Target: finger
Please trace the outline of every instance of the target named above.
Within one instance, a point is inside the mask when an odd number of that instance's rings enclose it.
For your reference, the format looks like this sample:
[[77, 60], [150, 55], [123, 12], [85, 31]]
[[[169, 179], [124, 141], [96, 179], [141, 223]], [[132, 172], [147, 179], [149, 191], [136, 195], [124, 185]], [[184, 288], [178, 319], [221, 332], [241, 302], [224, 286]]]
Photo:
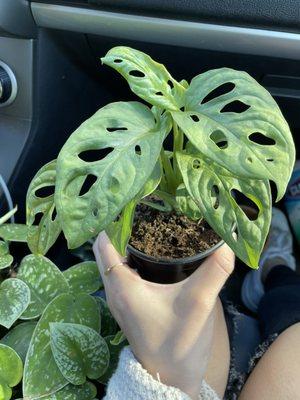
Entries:
[[[116, 281], [121, 282], [125, 279], [127, 279], [137, 275], [133, 270], [126, 265], [126, 258], [121, 256], [116, 250], [110, 241], [108, 237], [105, 232], [101, 232], [98, 237], [94, 244], [93, 249], [99, 269], [105, 288], [110, 283]], [[116, 266], [110, 270], [107, 275], [105, 272], [108, 268], [113, 266], [116, 265]]]
[[212, 305], [217, 298], [222, 288], [233, 271], [234, 270], [235, 256], [233, 252], [227, 244], [224, 244], [205, 260], [194, 274], [190, 278], [192, 282], [194, 290], [205, 297]]

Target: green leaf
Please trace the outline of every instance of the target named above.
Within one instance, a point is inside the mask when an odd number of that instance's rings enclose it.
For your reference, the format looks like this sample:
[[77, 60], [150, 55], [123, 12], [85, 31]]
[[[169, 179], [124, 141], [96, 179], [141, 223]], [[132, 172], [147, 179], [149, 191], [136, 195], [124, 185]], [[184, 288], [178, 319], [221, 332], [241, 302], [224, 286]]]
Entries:
[[106, 232], [115, 248], [122, 256], [126, 256], [126, 249], [131, 235], [135, 209], [138, 202], [143, 198], [147, 196], [152, 193], [156, 189], [160, 182], [162, 175], [162, 171], [160, 162], [158, 161], [155, 166], [155, 167], [146, 183], [134, 199], [125, 206], [118, 218], [117, 221], [113, 221], [111, 224], [106, 227]]
[[[234, 176], [227, 170], [212, 162], [201, 155], [178, 153], [177, 158], [186, 188], [199, 208], [204, 218], [217, 234], [223, 238], [239, 258], [248, 265], [253, 268], [258, 268], [259, 259], [269, 230], [271, 218], [271, 194], [269, 184], [267, 180], [258, 180], [238, 178]], [[246, 215], [237, 203], [233, 195], [232, 190], [238, 190], [255, 203], [259, 211], [258, 216], [256, 220], [249, 220]], [[237, 239], [236, 241], [232, 234], [236, 223]]]
[[[20, 242], [27, 242], [28, 231], [29, 229], [27, 225], [23, 224], [5, 224], [0, 226], [0, 237], [7, 241]], [[30, 228], [37, 231], [37, 227], [32, 227]]]
[[0, 240], [0, 270], [9, 267], [13, 262], [13, 258], [9, 253], [9, 248], [8, 243], [4, 242], [5, 241]]
[[[54, 201], [54, 190], [56, 178], [56, 160], [53, 160], [42, 167], [34, 177], [28, 189], [26, 200], [26, 205], [27, 225], [29, 226], [28, 237], [28, 245], [32, 253], [44, 255], [56, 241], [61, 231], [60, 221], [56, 213]], [[38, 191], [43, 189], [46, 190], [51, 190], [53, 187], [53, 194], [47, 194], [43, 197], [40, 196]], [[42, 218], [41, 218], [37, 228], [33, 225], [37, 214], [42, 214]]]
[[6, 345], [10, 347], [15, 350], [15, 352], [19, 355], [23, 362], [25, 362], [26, 355], [28, 350], [31, 339], [35, 328], [37, 324], [36, 322], [25, 322], [16, 326], [11, 330], [1, 339], [1, 343]]
[[98, 379], [99, 382], [103, 384], [107, 384], [115, 371], [118, 365], [119, 359], [120, 354], [123, 348], [129, 344], [125, 340], [117, 345], [115, 345], [111, 344], [111, 342], [114, 338], [113, 334], [104, 338], [108, 346], [110, 354], [110, 359], [109, 366], [105, 373]]
[[118, 71], [127, 81], [132, 91], [137, 95], [151, 104], [169, 110], [177, 110], [182, 106], [185, 90], [184, 86], [176, 81], [169, 73], [163, 65], [156, 62], [148, 55], [140, 51], [127, 47], [119, 46], [113, 48], [107, 53], [105, 57], [101, 58], [102, 63], [107, 65]]
[[86, 377], [92, 379], [96, 379], [103, 375], [107, 368], [109, 363], [109, 349], [104, 339], [94, 330], [86, 326], [76, 324], [64, 323], [52, 323], [50, 326], [52, 352], [55, 359], [56, 363], [64, 377], [71, 383], [75, 385], [80, 385], [86, 382]]
[[57, 296], [63, 293], [69, 292], [70, 289], [67, 281], [62, 272], [50, 260], [43, 256], [33, 255], [29, 255], [24, 258], [21, 263], [19, 268], [18, 277], [20, 279], [26, 283], [30, 289], [31, 297], [30, 303], [27, 309], [22, 315], [21, 319], [31, 319], [36, 318], [41, 315], [48, 304]]
[[21, 381], [23, 372], [23, 366], [22, 361], [16, 352], [12, 349], [4, 344], [0, 344], [0, 400], [8, 400], [11, 398], [12, 392], [11, 388], [17, 385]]
[[103, 284], [96, 261], [87, 261], [75, 265], [63, 272], [63, 274], [67, 281], [69, 285], [71, 292], [75, 294], [78, 293], [85, 293], [90, 294], [94, 293], [101, 288], [103, 288]]
[[180, 184], [182, 185], [179, 185], [176, 191], [176, 201], [178, 210], [189, 218], [193, 220], [201, 220], [202, 216], [201, 211], [188, 192], [184, 184]]
[[114, 346], [118, 346], [119, 345], [123, 342], [126, 341], [126, 337], [122, 331], [118, 331], [115, 336], [111, 339], [110, 343]]
[[97, 302], [99, 309], [99, 313], [101, 316], [101, 336], [106, 337], [106, 336], [115, 335], [117, 331], [118, 327], [116, 322], [109, 309], [105, 300], [98, 296], [94, 298]]
[[72, 323], [85, 325], [99, 332], [100, 328], [100, 318], [96, 301], [91, 296], [84, 294], [80, 294], [76, 296], [69, 294], [62, 294], [54, 299], [46, 308], [34, 332], [27, 355], [24, 368], [23, 389], [24, 398], [30, 400], [45, 396], [50, 396], [66, 386], [68, 382], [61, 373], [55, 362], [50, 345], [50, 323], [59, 322]]
[[[70, 248], [78, 247], [90, 238], [106, 228], [117, 216], [126, 204], [136, 196], [146, 182], [154, 168], [164, 139], [170, 128], [170, 122], [167, 117], [155, 122], [154, 116], [146, 106], [136, 102], [120, 102], [107, 105], [86, 121], [72, 134], [62, 149], [58, 157], [55, 201], [59, 217]], [[104, 158], [92, 162], [86, 161], [89, 152], [92, 156], [95, 150], [99, 159], [99, 149], [107, 149], [111, 152]], [[84, 181], [88, 182], [92, 175], [96, 181], [84, 194], [81, 192]]]
[[19, 279], [11, 278], [4, 280], [0, 286], [0, 325], [1, 325], [9, 329], [13, 324], [22, 314], [28, 306], [30, 301], [30, 291], [27, 285]]
[[4, 224], [6, 222], [16, 213], [18, 208], [17, 209], [17, 205], [15, 208], [11, 210], [7, 213], [4, 216], [0, 217], [0, 225]]
[[97, 395], [97, 390], [95, 386], [91, 383], [87, 382], [83, 385], [76, 386], [69, 384], [62, 389], [58, 391], [50, 396], [43, 397], [43, 400], [95, 400], [95, 396]]
[[[232, 172], [235, 175], [255, 179], [269, 179], [276, 183], [278, 191], [278, 200], [284, 195], [293, 167], [295, 159], [295, 149], [291, 133], [288, 125], [271, 95], [251, 77], [247, 73], [225, 68], [221, 68], [203, 73], [194, 78], [186, 92], [185, 112], [173, 112], [172, 116], [178, 125], [201, 154]], [[216, 97], [209, 101], [205, 101], [205, 97], [218, 87], [231, 83], [234, 88], [227, 93]], [[225, 107], [233, 107], [237, 102], [250, 107], [243, 112], [227, 112]], [[263, 144], [268, 140], [270, 144]]]

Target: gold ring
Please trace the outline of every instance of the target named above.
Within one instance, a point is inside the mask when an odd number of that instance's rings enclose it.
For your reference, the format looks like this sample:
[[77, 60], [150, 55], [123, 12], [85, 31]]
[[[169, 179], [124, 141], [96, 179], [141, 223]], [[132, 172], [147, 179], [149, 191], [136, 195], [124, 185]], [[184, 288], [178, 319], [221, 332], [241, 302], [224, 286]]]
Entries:
[[107, 267], [105, 270], [104, 274], [107, 276], [112, 270], [113, 269], [118, 266], [125, 265], [125, 262], [120, 262], [118, 263], [117, 263]]

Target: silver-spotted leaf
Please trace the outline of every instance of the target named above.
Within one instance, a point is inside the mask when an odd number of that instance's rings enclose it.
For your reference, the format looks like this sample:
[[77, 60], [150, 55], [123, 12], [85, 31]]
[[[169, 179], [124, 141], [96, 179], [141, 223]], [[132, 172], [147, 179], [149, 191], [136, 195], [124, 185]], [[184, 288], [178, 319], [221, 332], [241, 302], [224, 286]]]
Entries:
[[56, 363], [64, 377], [71, 383], [75, 385], [80, 385], [86, 382], [86, 378], [96, 379], [105, 373], [109, 363], [109, 349], [104, 339], [94, 330], [86, 326], [68, 323], [50, 323], [51, 341], [51, 346], [53, 355], [55, 359]]
[[96, 301], [91, 296], [84, 294], [80, 294], [76, 296], [71, 294], [63, 294], [56, 297], [46, 308], [34, 332], [27, 355], [24, 368], [23, 389], [23, 394], [26, 399], [30, 400], [45, 396], [50, 396], [66, 386], [68, 382], [62, 374], [57, 366], [51, 350], [50, 339], [50, 324], [57, 322], [66, 322], [85, 325], [99, 332], [100, 328], [100, 317]]
[[109, 366], [105, 373], [98, 379], [99, 382], [106, 385], [115, 371], [118, 365], [119, 359], [120, 354], [123, 348], [129, 344], [125, 340], [117, 345], [115, 345], [111, 344], [111, 342], [114, 338], [113, 334], [104, 338], [108, 346], [110, 354], [110, 359]]
[[[173, 118], [192, 143], [202, 154], [230, 171], [235, 175], [256, 179], [268, 179], [276, 182], [278, 193], [279, 200], [284, 194], [291, 174], [295, 159], [295, 148], [289, 127], [272, 96], [247, 73], [224, 68], [204, 72], [194, 78], [186, 92], [185, 112], [172, 112]], [[213, 96], [213, 91], [218, 88], [226, 94], [217, 95], [209, 100], [208, 95]]]
[[81, 385], [77, 385], [77, 386], [69, 384], [62, 389], [53, 394], [49, 396], [43, 397], [43, 400], [95, 400], [95, 396], [97, 395], [97, 390], [95, 386], [90, 382], [86, 382], [85, 384]]
[[[164, 139], [170, 128], [170, 122], [167, 116], [156, 122], [152, 112], [145, 105], [135, 102], [117, 102], [105, 106], [80, 126], [69, 138], [59, 154], [57, 166], [57, 176], [55, 194], [55, 202], [62, 227], [70, 248], [76, 248], [104, 229], [116, 218], [126, 204], [136, 196], [146, 182], [154, 168]], [[84, 181], [88, 182], [92, 179], [93, 184], [85, 188]], [[93, 156], [95, 161], [88, 161]], [[110, 153], [104, 157], [105, 151]]]
[[[215, 231], [220, 236], [225, 240], [239, 258], [248, 265], [253, 268], [258, 268], [259, 258], [262, 250], [269, 230], [271, 218], [271, 193], [269, 184], [267, 180], [258, 180], [238, 178], [234, 176], [230, 172], [200, 155], [192, 154], [178, 153], [177, 158], [186, 188], [201, 211], [204, 218]], [[249, 219], [236, 201], [234, 191], [238, 191], [250, 199], [257, 207], [259, 212], [257, 217], [254, 221]], [[236, 230], [237, 236], [236, 240], [233, 235], [233, 230]]]
[[1, 217], [0, 218], [0, 225], [1, 225], [8, 221], [17, 211], [17, 205], [15, 208], [11, 210]]
[[139, 201], [150, 194], [154, 192], [161, 180], [162, 174], [162, 170], [161, 165], [159, 160], [155, 166], [150, 176], [147, 181], [143, 187], [133, 200], [128, 203], [123, 209], [117, 220], [108, 225], [105, 230], [115, 248], [121, 256], [126, 256], [126, 249], [131, 235], [135, 209]]
[[0, 270], [9, 267], [13, 262], [13, 257], [11, 256], [9, 252], [9, 247], [7, 242], [0, 240]]
[[[29, 227], [27, 225], [23, 224], [8, 224], [8, 223], [0, 226], [0, 238], [1, 238], [7, 241], [20, 242], [27, 242], [27, 239]], [[32, 230], [37, 229], [37, 227], [31, 227]]]
[[[27, 191], [26, 204], [27, 225], [29, 226], [28, 235], [28, 245], [32, 253], [44, 255], [55, 242], [61, 231], [59, 219], [56, 213], [54, 201], [54, 189], [56, 178], [56, 160], [53, 160], [42, 167], [33, 178]], [[34, 225], [35, 219], [38, 214], [43, 214], [37, 227]], [[43, 190], [47, 191], [45, 195], [41, 194]], [[52, 189], [52, 192], [47, 192]]]
[[22, 315], [22, 319], [29, 319], [36, 318], [41, 315], [46, 307], [57, 295], [69, 292], [70, 289], [67, 281], [62, 272], [50, 260], [43, 256], [33, 255], [28, 255], [21, 262], [18, 273], [18, 278], [25, 282], [30, 289], [31, 297], [29, 306]]
[[16, 352], [11, 348], [3, 344], [0, 344], [0, 400], [10, 400], [12, 393], [12, 388], [18, 384], [21, 381], [23, 372], [23, 365], [22, 361]]
[[9, 278], [2, 282], [0, 286], [0, 325], [1, 325], [9, 329], [13, 324], [22, 314], [28, 306], [30, 301], [30, 290], [26, 283], [19, 279], [13, 278]]
[[17, 325], [12, 329], [1, 339], [1, 343], [6, 345], [10, 347], [15, 350], [15, 351], [19, 356], [22, 360], [24, 362], [34, 330], [37, 324], [36, 322], [31, 321], [29, 322], [25, 322]]
[[79, 263], [64, 271], [63, 274], [69, 285], [70, 289], [74, 294], [79, 293], [85, 293], [90, 294], [94, 293], [101, 288], [103, 288], [103, 284], [96, 261], [85, 261], [85, 262]]
[[101, 59], [102, 63], [108, 65], [118, 71], [127, 81], [132, 91], [137, 95], [151, 104], [161, 107], [162, 109], [177, 110], [183, 105], [183, 99], [185, 91], [185, 86], [173, 79], [172, 77], [163, 65], [156, 62], [148, 55], [140, 51], [127, 47], [119, 46], [113, 48]]
[[101, 336], [104, 337], [112, 335], [115, 335], [118, 329], [118, 327], [116, 321], [112, 315], [105, 300], [100, 297], [95, 297], [99, 308], [99, 313], [101, 316]]

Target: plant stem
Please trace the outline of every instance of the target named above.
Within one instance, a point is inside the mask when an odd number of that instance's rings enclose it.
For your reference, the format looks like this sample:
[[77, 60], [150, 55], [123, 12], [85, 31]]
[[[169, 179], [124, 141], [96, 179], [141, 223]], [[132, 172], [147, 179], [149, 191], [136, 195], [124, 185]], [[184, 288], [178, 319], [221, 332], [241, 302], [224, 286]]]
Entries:
[[161, 160], [164, 172], [164, 175], [166, 183], [167, 189], [170, 193], [174, 194], [177, 186], [176, 177], [173, 170], [170, 158], [167, 156], [163, 148], [162, 147], [161, 154]]
[[173, 167], [176, 180], [176, 188], [182, 181], [182, 179], [180, 170], [178, 164], [176, 160], [176, 152], [182, 151], [183, 149], [183, 145], [184, 137], [182, 132], [178, 127], [178, 126], [174, 120], [173, 122]]

